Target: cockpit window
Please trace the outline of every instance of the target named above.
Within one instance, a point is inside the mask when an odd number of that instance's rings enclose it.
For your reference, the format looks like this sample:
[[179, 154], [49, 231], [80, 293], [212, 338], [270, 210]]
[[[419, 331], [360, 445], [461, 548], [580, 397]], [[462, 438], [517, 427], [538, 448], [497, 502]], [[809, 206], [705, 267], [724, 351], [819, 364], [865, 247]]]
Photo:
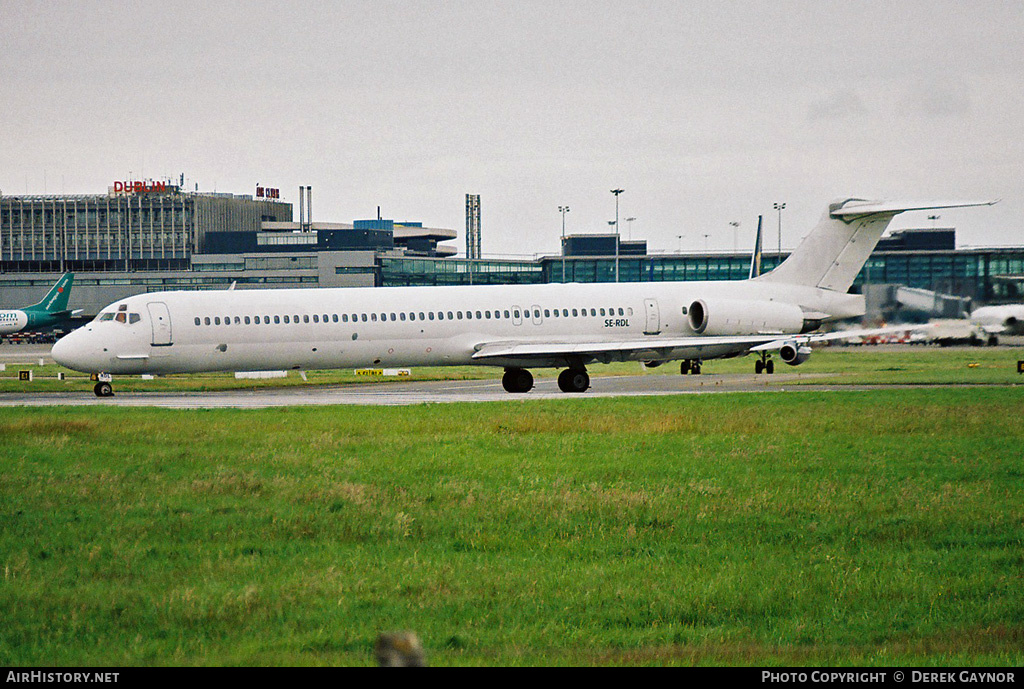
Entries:
[[120, 310], [116, 312], [108, 312], [100, 313], [97, 317], [97, 321], [115, 321], [124, 324], [134, 324], [140, 322], [142, 319], [141, 314], [137, 313], [129, 313], [124, 310]]

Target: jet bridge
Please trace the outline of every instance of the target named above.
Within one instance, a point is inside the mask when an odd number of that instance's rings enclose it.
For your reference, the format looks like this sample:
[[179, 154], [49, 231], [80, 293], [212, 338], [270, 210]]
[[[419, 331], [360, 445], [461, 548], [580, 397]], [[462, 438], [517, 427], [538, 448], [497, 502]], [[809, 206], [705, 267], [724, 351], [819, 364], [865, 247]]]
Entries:
[[970, 311], [971, 299], [919, 288], [913, 288], [898, 284], [877, 284], [865, 286], [865, 293], [868, 318], [881, 318], [885, 320], [956, 319], [963, 318]]

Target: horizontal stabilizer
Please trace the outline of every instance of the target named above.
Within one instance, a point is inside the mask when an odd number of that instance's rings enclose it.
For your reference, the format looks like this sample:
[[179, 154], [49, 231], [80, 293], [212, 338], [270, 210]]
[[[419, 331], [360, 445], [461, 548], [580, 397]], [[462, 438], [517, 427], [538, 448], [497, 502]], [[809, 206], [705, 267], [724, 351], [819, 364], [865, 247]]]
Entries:
[[899, 212], [992, 205], [998, 201], [958, 201], [936, 202], [876, 201], [853, 198], [844, 198], [830, 203], [827, 211], [817, 225], [787, 259], [770, 272], [755, 279], [761, 281], [813, 287], [841, 293], [847, 292], [891, 221]]
[[854, 217], [882, 213], [899, 213], [912, 211], [983, 206], [990, 206], [996, 204], [999, 200], [979, 201], [913, 202], [885, 201], [878, 202], [850, 200], [841, 204], [841, 207], [835, 208], [830, 207], [830, 215], [834, 217]]

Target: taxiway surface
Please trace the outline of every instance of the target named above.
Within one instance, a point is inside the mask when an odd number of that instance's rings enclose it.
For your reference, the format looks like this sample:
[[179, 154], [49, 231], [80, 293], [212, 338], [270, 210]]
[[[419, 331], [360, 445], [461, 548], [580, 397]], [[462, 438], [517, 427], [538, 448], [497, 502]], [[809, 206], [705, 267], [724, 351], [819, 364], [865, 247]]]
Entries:
[[[112, 398], [98, 398], [90, 392], [46, 393], [7, 393], [0, 395], [0, 406], [147, 406], [169, 408], [257, 408], [314, 405], [408, 405], [434, 403], [478, 402], [660, 395], [695, 394], [721, 392], [759, 392], [785, 390], [784, 380], [778, 375], [771, 381], [765, 376], [726, 374], [682, 377], [677, 375], [605, 376], [592, 378], [592, 389], [580, 394], [567, 394], [560, 391], [554, 379], [538, 379], [536, 387], [526, 394], [509, 394], [504, 391], [499, 380], [389, 382], [326, 386], [313, 385], [298, 387], [196, 392], [118, 392]], [[808, 389], [820, 389], [825, 386], [799, 386]]]

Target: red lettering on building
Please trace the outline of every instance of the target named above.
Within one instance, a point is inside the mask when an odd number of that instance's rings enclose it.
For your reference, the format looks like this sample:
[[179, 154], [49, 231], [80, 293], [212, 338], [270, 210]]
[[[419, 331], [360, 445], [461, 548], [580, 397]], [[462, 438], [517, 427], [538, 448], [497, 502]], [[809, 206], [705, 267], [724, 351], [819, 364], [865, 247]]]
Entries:
[[167, 186], [166, 182], [158, 182], [150, 181], [146, 182], [136, 181], [114, 181], [112, 190], [116, 193], [163, 193], [167, 191]]

